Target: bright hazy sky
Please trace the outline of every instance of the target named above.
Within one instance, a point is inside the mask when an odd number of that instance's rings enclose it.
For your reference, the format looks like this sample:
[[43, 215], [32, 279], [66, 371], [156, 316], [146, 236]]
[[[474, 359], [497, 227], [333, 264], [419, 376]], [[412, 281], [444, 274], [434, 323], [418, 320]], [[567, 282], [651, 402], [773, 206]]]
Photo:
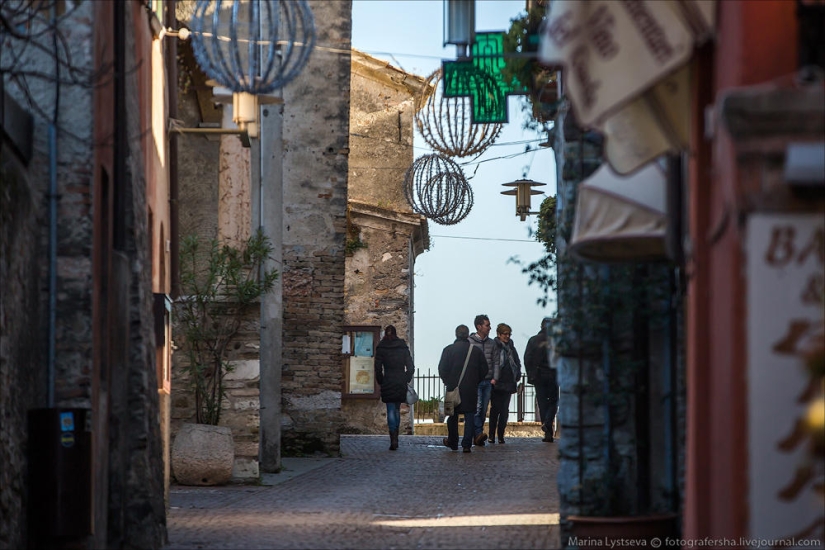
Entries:
[[[541, 319], [556, 310], [555, 299], [544, 309], [535, 303], [541, 292], [536, 285], [527, 286], [528, 279], [519, 266], [507, 261], [515, 255], [526, 263], [540, 259], [544, 247], [530, 236], [530, 228], [535, 229], [535, 215], [522, 222], [515, 214], [515, 197], [500, 194], [503, 184], [523, 177], [548, 184], [540, 189], [548, 195], [556, 194], [555, 165], [552, 150], [543, 148], [525, 154], [525, 141], [535, 145], [547, 137], [521, 129], [526, 116], [521, 110], [519, 97], [509, 98], [509, 121], [494, 145], [478, 158], [455, 159], [462, 167], [474, 192], [474, 205], [468, 216], [458, 224], [445, 226], [430, 221], [431, 248], [416, 259], [414, 275], [414, 359], [420, 374], [435, 373], [442, 348], [454, 341], [454, 328], [464, 323], [474, 331], [473, 320], [476, 314], [485, 313], [490, 317], [494, 336], [496, 323], [505, 322], [513, 328], [513, 340], [521, 357], [528, 338], [539, 331]], [[443, 0], [353, 0], [353, 47], [424, 78], [440, 67], [442, 59], [455, 60], [456, 46], [443, 46]], [[477, 0], [476, 5], [476, 31], [505, 31], [511, 19], [524, 13], [525, 0]], [[416, 132], [414, 159], [433, 152]], [[545, 195], [535, 195], [532, 210], [537, 211]]]

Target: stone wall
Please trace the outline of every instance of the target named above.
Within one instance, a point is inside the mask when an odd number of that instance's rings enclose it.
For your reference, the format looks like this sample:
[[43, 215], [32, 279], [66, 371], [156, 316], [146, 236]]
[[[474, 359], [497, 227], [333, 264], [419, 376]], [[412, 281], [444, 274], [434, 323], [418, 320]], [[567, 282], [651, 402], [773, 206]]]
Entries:
[[669, 312], [672, 266], [641, 263], [605, 264], [578, 260], [566, 251], [572, 230], [578, 187], [601, 163], [601, 136], [578, 127], [571, 112], [562, 112], [556, 120], [555, 145], [558, 174], [558, 294], [561, 331], [556, 343], [561, 356], [558, 365], [560, 392], [558, 421], [563, 435], [558, 442], [560, 466], [557, 478], [561, 512], [561, 541], [568, 541], [572, 531], [569, 516], [632, 516], [678, 512], [683, 463], [684, 416], [683, 353], [679, 312]]
[[[34, 190], [27, 180], [25, 164], [10, 148], [11, 141], [4, 131], [0, 130], [1, 147], [0, 154], [0, 419], [0, 543], [1, 548], [25, 548], [24, 536], [26, 521], [26, 459], [24, 452], [27, 436], [27, 410], [46, 402], [46, 378], [43, 330], [44, 324], [43, 309], [39, 303], [38, 262], [46, 253], [40, 249], [39, 226], [42, 222], [43, 209], [38, 207]], [[8, 108], [11, 98], [4, 99]]]
[[[349, 251], [346, 262], [345, 295], [345, 324], [384, 327], [393, 324], [401, 336], [413, 350], [413, 272], [415, 257], [427, 247], [427, 220], [412, 211], [403, 194], [404, 177], [413, 160], [413, 131], [414, 97], [423, 87], [423, 78], [405, 72], [377, 59], [357, 51], [353, 55], [350, 123], [351, 127], [350, 153], [348, 235]], [[348, 433], [386, 433], [386, 407], [379, 399], [344, 399], [344, 409]], [[401, 433], [412, 433], [408, 406], [402, 405]]]
[[[92, 268], [101, 232], [111, 229], [99, 217], [107, 209], [96, 189], [100, 155], [112, 155], [114, 136], [109, 132], [104, 143], [94, 140], [94, 127], [101, 119], [112, 121], [113, 113], [104, 109], [113, 102], [106, 85], [81, 76], [97, 74], [93, 52], [97, 30], [112, 28], [112, 19], [96, 20], [102, 14], [113, 15], [95, 3], [68, 5], [58, 30], [71, 50], [71, 61], [82, 81], [58, 85], [48, 78], [31, 82], [27, 97], [35, 104], [32, 159], [28, 166], [13, 163], [5, 150], [0, 155], [6, 169], [0, 188], [0, 231], [2, 307], [0, 354], [0, 399], [3, 415], [0, 443], [0, 547], [26, 547], [26, 478], [40, 473], [28, 470], [25, 454], [27, 443], [26, 410], [48, 406], [49, 288], [49, 180], [50, 154], [48, 120], [59, 100], [57, 119], [57, 214], [54, 386], [54, 406], [93, 409], [93, 436], [105, 441], [94, 448], [92, 472], [109, 471], [102, 484], [93, 483], [95, 512], [112, 520], [96, 525], [93, 546], [159, 548], [165, 538], [163, 471], [155, 363], [150, 244], [148, 240], [146, 189], [138, 76], [127, 70], [124, 103], [128, 116], [115, 122], [118, 133], [125, 138], [119, 159], [124, 170], [117, 176], [113, 173], [109, 192], [118, 194], [119, 204], [117, 251], [111, 255], [113, 284], [119, 282], [115, 324], [95, 323], [95, 308], [102, 304], [102, 273]], [[135, 32], [148, 32], [146, 12], [137, 1], [123, 4], [125, 67], [136, 67]], [[20, 61], [27, 68], [48, 75], [54, 69], [50, 31], [40, 33], [42, 21], [32, 21], [32, 35], [45, 40], [43, 49], [29, 47]], [[5, 88], [22, 105], [29, 105], [18, 87]], [[30, 534], [39, 538], [47, 531], [43, 525], [32, 525]]]
[[[341, 409], [342, 372], [341, 339], [344, 322], [344, 278], [348, 168], [349, 162], [350, 54], [316, 50], [299, 76], [284, 88], [283, 141], [283, 315], [281, 451], [283, 456], [319, 452], [337, 454], [339, 450], [339, 435], [346, 424]], [[351, 2], [309, 1], [316, 23], [318, 43], [348, 52], [351, 46]]]
[[[178, 138], [180, 186], [180, 238], [195, 236], [206, 245], [212, 238], [233, 246], [240, 246], [251, 233], [250, 188], [250, 148], [243, 148], [238, 135], [181, 134]], [[256, 481], [259, 477], [258, 456], [260, 415], [259, 392], [260, 367], [259, 308], [254, 307], [249, 310], [237, 335], [230, 344], [227, 358], [232, 368], [225, 378], [226, 397], [222, 407], [220, 426], [231, 427], [235, 446], [234, 482]], [[211, 88], [206, 85], [206, 77], [197, 66], [188, 43], [180, 43], [178, 69], [183, 85], [178, 94], [178, 117], [185, 128], [196, 128], [203, 123], [215, 123], [231, 113], [213, 102]], [[182, 423], [195, 421], [194, 395], [186, 369], [188, 360], [182, 349], [186, 344], [182, 328], [177, 323], [177, 316], [173, 314], [173, 336], [179, 351], [173, 354], [172, 368], [171, 431], [174, 438]], [[189, 4], [183, 3], [177, 6], [184, 9]]]
[[[275, 360], [282, 372], [281, 448], [284, 455], [318, 452], [336, 454], [344, 422], [341, 413], [341, 366], [340, 343], [343, 320], [344, 248], [345, 243], [348, 148], [349, 79], [350, 55], [316, 50], [297, 78], [282, 90], [284, 100], [282, 129], [283, 211], [269, 219], [283, 225], [283, 242], [272, 244], [283, 248], [280, 284], [283, 294], [283, 348]], [[229, 226], [234, 236], [241, 227], [233, 222], [233, 209], [241, 208], [250, 195], [237, 191], [227, 198], [218, 193], [236, 187], [241, 178], [233, 171], [228, 183], [217, 161], [249, 173], [249, 158], [240, 158], [245, 152], [228, 145], [238, 137], [228, 135], [217, 140], [188, 134], [180, 139], [181, 207], [181, 236], [196, 234], [207, 239], [218, 237]], [[260, 424], [258, 384], [260, 380], [259, 337], [253, 325], [259, 322], [258, 312], [248, 317], [249, 327], [237, 341], [236, 370], [230, 377], [222, 423], [232, 426], [236, 447], [236, 479], [256, 476]], [[348, 51], [351, 31], [351, 3], [315, 1], [309, 3], [316, 22], [318, 43]], [[180, 98], [180, 117], [187, 128], [216, 117], [204, 88], [205, 77], [192, 67], [193, 57], [181, 46], [182, 71], [191, 84]], [[187, 397], [181, 353], [173, 359], [173, 427], [191, 418], [191, 395]], [[186, 18], [187, 3], [181, 4], [178, 16]], [[266, 185], [282, 185], [268, 180], [271, 174], [261, 175]]]

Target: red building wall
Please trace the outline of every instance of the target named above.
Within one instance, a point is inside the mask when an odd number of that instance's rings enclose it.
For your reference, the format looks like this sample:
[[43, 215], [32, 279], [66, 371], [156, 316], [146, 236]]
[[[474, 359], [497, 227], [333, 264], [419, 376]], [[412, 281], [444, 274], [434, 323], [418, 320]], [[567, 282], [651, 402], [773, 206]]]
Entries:
[[717, 31], [715, 43], [699, 52], [694, 90], [694, 114], [695, 128], [692, 140], [689, 183], [692, 256], [688, 267], [689, 285], [688, 308], [688, 409], [687, 470], [685, 488], [684, 538], [721, 537], [736, 538], [748, 535], [747, 425], [746, 274], [744, 270], [743, 235], [739, 208], [746, 190], [742, 186], [733, 147], [726, 133], [717, 126], [711, 140], [705, 140], [705, 108], [718, 102], [725, 90], [773, 80], [797, 71], [796, 1], [717, 1]]

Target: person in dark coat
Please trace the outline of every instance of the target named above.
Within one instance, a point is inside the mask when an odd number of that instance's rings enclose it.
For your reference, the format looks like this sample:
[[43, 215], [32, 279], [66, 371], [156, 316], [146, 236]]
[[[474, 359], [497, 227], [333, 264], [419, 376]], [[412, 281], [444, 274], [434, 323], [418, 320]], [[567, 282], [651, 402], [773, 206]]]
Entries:
[[397, 450], [400, 422], [400, 404], [406, 401], [407, 391], [407, 386], [412, 380], [415, 369], [409, 348], [404, 340], [397, 337], [397, 333], [394, 325], [388, 325], [385, 329], [383, 337], [376, 348], [374, 363], [375, 378], [380, 386], [381, 399], [387, 406], [387, 421], [390, 438], [390, 445], [389, 450]]
[[552, 318], [545, 318], [542, 322], [540, 331], [529, 339], [524, 354], [524, 363], [529, 383], [534, 385], [542, 424], [541, 428], [545, 433], [542, 442], [554, 442], [554, 426], [559, 400], [559, 387], [557, 379], [556, 361], [557, 359], [552, 341], [548, 337], [548, 333], [552, 328], [554, 322]]
[[509, 418], [509, 408], [512, 394], [516, 393], [521, 376], [521, 364], [518, 353], [511, 338], [512, 328], [504, 322], [497, 325], [497, 335], [495, 340], [499, 357], [491, 382], [493, 388], [491, 400], [489, 427], [490, 436], [488, 441], [494, 445], [498, 436], [498, 443], [505, 444], [504, 434]]
[[[443, 444], [454, 450], [458, 450], [458, 414], [464, 414], [464, 433], [461, 445], [465, 453], [471, 452], [474, 432], [474, 417], [476, 412], [479, 382], [485, 379], [488, 371], [488, 365], [483, 353], [479, 348], [470, 344], [469, 339], [469, 328], [465, 325], [459, 325], [455, 331], [456, 339], [454, 343], [444, 348], [441, 357], [438, 368], [439, 376], [444, 383], [448, 391], [459, 387], [460, 398], [461, 402], [456, 408], [455, 413], [447, 418], [448, 437], [443, 439]], [[458, 384], [466, 360], [467, 366], [460, 384]]]

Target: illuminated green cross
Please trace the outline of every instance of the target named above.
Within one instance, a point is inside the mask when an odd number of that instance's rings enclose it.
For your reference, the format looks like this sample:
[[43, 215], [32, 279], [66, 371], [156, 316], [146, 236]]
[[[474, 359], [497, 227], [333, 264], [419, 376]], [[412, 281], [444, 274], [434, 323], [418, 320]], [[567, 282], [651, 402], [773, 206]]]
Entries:
[[524, 84], [516, 82], [512, 85], [504, 81], [501, 72], [508, 63], [504, 56], [504, 33], [489, 33], [477, 33], [471, 49], [472, 58], [462, 61], [443, 61], [444, 97], [470, 96], [472, 108], [472, 124], [508, 123], [507, 96], [515, 94], [526, 94], [530, 91]]

